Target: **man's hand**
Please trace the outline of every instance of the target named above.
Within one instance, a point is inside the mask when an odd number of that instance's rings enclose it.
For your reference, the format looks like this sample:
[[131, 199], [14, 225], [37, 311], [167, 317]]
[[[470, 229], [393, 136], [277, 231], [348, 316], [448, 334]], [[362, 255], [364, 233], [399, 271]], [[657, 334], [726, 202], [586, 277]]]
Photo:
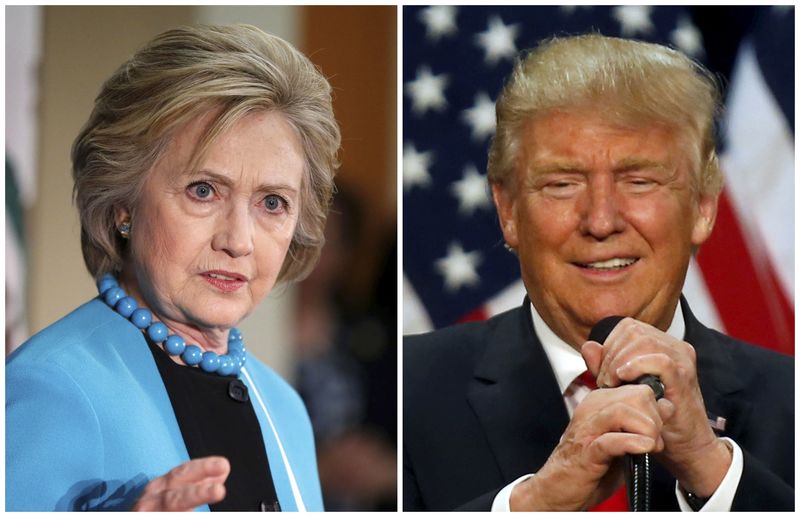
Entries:
[[708, 420], [697, 377], [695, 349], [689, 344], [676, 339], [647, 324], [627, 317], [617, 325], [607, 338], [603, 346], [591, 341], [584, 344], [582, 353], [589, 369], [596, 377], [598, 386], [613, 387], [634, 381], [645, 373], [659, 376], [665, 388], [664, 400], [671, 402], [675, 408], [675, 414], [665, 421], [661, 434], [665, 448], [656, 458], [666, 466], [684, 489], [702, 497], [708, 497], [716, 491], [731, 463], [731, 455], [724, 443], [715, 436]]
[[178, 466], [171, 470], [165, 475], [155, 478], [146, 485], [142, 494], [133, 507], [132, 511], [190, 511], [201, 505], [219, 502], [225, 497], [225, 491], [224, 482], [230, 471], [230, 464], [226, 458], [218, 456], [212, 456], [189, 461]]
[[613, 389], [593, 391], [579, 404], [559, 444], [536, 475], [514, 487], [510, 500], [510, 510], [515, 511], [575, 511], [585, 509], [601, 502], [614, 492], [622, 480], [621, 457], [627, 454], [641, 454], [661, 451], [664, 446], [661, 436], [663, 420], [671, 416], [672, 406], [668, 403], [657, 403], [651, 390], [645, 386], [629, 385]]

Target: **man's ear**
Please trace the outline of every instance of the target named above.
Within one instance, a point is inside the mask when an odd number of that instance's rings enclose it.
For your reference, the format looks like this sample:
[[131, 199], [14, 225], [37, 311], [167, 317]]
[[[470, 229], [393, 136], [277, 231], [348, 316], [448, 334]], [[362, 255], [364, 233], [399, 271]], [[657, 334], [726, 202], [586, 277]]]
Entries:
[[518, 238], [516, 224], [516, 217], [515, 198], [506, 186], [498, 183], [491, 183], [493, 201], [496, 207], [499, 218], [501, 229], [503, 233], [506, 244], [514, 250], [518, 247]]
[[716, 220], [718, 209], [719, 194], [715, 195], [705, 195], [701, 194], [698, 203], [698, 208], [692, 232], [692, 244], [696, 247], [700, 246], [710, 237]]

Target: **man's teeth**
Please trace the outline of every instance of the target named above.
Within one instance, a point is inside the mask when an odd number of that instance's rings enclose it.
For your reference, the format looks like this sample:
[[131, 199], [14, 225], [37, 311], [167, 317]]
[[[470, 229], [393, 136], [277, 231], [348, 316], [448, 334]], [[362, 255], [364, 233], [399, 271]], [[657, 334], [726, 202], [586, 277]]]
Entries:
[[614, 258], [604, 261], [595, 262], [589, 263], [584, 265], [584, 267], [595, 269], [610, 269], [626, 267], [634, 263], [638, 259], [630, 258]]

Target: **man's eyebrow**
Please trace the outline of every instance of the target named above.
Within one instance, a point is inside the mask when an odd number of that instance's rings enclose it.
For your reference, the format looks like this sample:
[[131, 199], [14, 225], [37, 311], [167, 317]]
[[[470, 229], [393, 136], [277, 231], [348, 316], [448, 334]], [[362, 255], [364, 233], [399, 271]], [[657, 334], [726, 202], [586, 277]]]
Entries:
[[[549, 161], [551, 162], [534, 163], [528, 169], [529, 174], [533, 176], [561, 173], [575, 173], [580, 174], [589, 172], [590, 168], [581, 163], [572, 161]], [[617, 173], [640, 169], [654, 169], [666, 172], [671, 172], [675, 168], [671, 164], [656, 160], [634, 156], [622, 159], [618, 162], [614, 164], [612, 171]]]
[[549, 162], [538, 164], [533, 164], [528, 168], [530, 174], [537, 175], [542, 175], [556, 173], [582, 173], [587, 171], [587, 168], [577, 162], [564, 161], [560, 162], [556, 161], [557, 162]]
[[670, 164], [660, 161], [637, 157], [630, 157], [628, 158], [624, 158], [614, 165], [613, 170], [615, 172], [624, 172], [637, 169], [655, 169], [670, 172], [674, 169]]

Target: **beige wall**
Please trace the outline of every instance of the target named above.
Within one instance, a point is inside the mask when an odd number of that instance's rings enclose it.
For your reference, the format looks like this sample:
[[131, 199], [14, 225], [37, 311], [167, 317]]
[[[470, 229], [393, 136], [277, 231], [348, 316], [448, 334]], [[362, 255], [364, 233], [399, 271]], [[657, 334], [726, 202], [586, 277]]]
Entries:
[[71, 202], [72, 183], [69, 154], [71, 143], [91, 111], [93, 100], [104, 80], [136, 49], [157, 33], [175, 25], [191, 22], [191, 12], [185, 8], [166, 8], [152, 9], [137, 7], [114, 8], [100, 7], [48, 7], [44, 9], [43, 56], [41, 79], [39, 131], [40, 135], [39, 183], [36, 202], [29, 216], [29, 320], [31, 333], [36, 332], [96, 294], [93, 283], [83, 265], [79, 244], [80, 232], [77, 213]]

